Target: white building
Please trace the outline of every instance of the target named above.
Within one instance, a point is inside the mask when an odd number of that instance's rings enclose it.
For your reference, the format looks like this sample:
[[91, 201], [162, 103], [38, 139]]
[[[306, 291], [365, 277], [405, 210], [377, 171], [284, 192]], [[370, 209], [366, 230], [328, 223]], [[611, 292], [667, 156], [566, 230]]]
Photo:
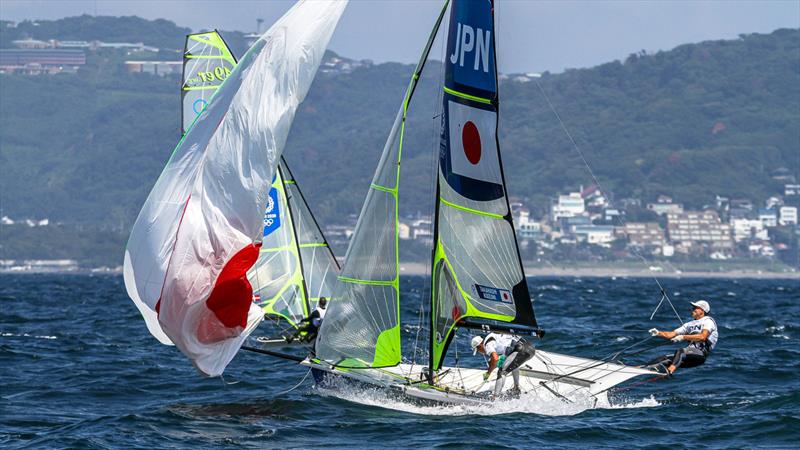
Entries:
[[798, 225], [798, 211], [797, 207], [789, 206], [782, 206], [779, 211], [779, 224], [783, 226], [790, 225]]
[[740, 241], [753, 238], [761, 240], [768, 240], [768, 233], [762, 221], [753, 219], [731, 219], [731, 225], [733, 229], [733, 237], [736, 242], [740, 242]]
[[557, 204], [553, 205], [552, 212], [553, 221], [557, 221], [561, 218], [566, 218], [578, 216], [584, 214], [586, 210], [584, 200], [580, 192], [574, 192], [567, 195], [559, 195]]
[[518, 234], [521, 239], [527, 239], [538, 240], [544, 238], [544, 234], [542, 232], [541, 224], [531, 219], [529, 210], [521, 206], [517, 211], [516, 217], [514, 219], [514, 223], [517, 230]]
[[616, 238], [613, 226], [595, 225], [588, 225], [584, 226], [576, 226], [574, 233], [581, 240], [585, 239], [588, 244], [598, 245], [606, 247], [609, 247], [611, 242], [613, 242]]
[[777, 212], [774, 210], [761, 209], [763, 210], [759, 210], [758, 216], [758, 220], [759, 220], [767, 227], [773, 227], [777, 226], [778, 216]]

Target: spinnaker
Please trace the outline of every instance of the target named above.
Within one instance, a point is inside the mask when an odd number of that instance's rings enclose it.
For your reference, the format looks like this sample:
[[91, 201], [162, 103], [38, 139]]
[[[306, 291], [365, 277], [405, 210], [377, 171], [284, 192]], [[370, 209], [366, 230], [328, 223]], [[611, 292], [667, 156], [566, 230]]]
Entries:
[[[335, 279], [339, 269], [337, 261], [286, 162], [283, 154], [269, 194], [264, 220], [264, 232], [258, 260], [248, 273], [248, 278], [253, 288], [255, 303], [263, 309], [266, 317], [277, 320], [284, 320], [294, 327], [312, 311], [320, 297], [330, 297]], [[185, 132], [207, 105], [207, 101], [237, 64], [236, 57], [217, 30], [187, 35], [184, 58], [182, 93], [182, 116]], [[285, 341], [278, 335], [276, 339], [266, 339], [280, 344]]]
[[248, 51], [217, 90], [178, 145], [146, 201], [133, 227], [125, 253], [124, 276], [129, 295], [142, 313], [150, 331], [159, 338], [159, 330], [181, 350], [204, 375], [220, 376], [247, 336], [263, 317], [261, 309], [253, 304], [252, 286], [245, 275], [258, 259], [263, 233], [263, 217], [272, 181], [297, 107], [306, 95], [346, 1], [307, 1], [301, 0], [270, 28]]

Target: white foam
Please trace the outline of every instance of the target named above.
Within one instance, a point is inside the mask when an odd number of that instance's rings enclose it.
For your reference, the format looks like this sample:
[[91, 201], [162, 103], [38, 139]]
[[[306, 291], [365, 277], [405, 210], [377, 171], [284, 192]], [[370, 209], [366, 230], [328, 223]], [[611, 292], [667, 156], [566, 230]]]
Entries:
[[414, 414], [437, 416], [457, 416], [474, 415], [487, 416], [518, 413], [524, 413], [548, 416], [572, 416], [591, 409], [618, 409], [652, 407], [659, 406], [659, 402], [652, 397], [615, 404], [604, 404], [596, 403], [593, 398], [587, 396], [571, 398], [572, 403], [568, 403], [558, 399], [549, 398], [543, 399], [535, 394], [525, 394], [518, 398], [477, 405], [423, 406], [408, 398], [381, 388], [373, 388], [359, 387], [342, 383], [336, 383], [323, 386], [316, 385], [315, 390], [324, 396], [333, 397], [359, 404]]
[[19, 334], [9, 333], [3, 332], [5, 333], [0, 333], [0, 337], [32, 337], [37, 339], [41, 339], [54, 340], [58, 338], [56, 336], [42, 335], [31, 335], [27, 333]]

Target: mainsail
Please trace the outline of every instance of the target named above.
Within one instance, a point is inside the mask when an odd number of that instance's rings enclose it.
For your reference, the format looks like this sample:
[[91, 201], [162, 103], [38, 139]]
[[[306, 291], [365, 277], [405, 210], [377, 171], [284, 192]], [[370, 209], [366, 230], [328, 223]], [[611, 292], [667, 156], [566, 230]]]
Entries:
[[236, 64], [236, 60], [219, 32], [215, 30], [208, 32], [186, 35], [183, 57], [183, 68], [181, 94], [182, 102], [182, 134], [186, 133], [194, 121], [207, 106], [211, 98], [224, 81], [231, 73]]
[[497, 135], [499, 101], [497, 83], [493, 5], [491, 0], [469, 1], [454, 0], [450, 19], [445, 66], [445, 77], [435, 220], [432, 287], [430, 367], [432, 371], [440, 369], [449, 343], [457, 326], [473, 325], [491, 329], [490, 321], [512, 323], [511, 329], [531, 331], [537, 327], [521, 262], [507, 196]]
[[133, 227], [125, 253], [124, 274], [128, 293], [145, 318], [151, 331], [158, 328], [206, 375], [220, 375], [248, 335], [263, 316], [260, 308], [253, 304], [252, 288], [245, 275], [257, 260], [263, 234], [263, 217], [271, 184], [297, 107], [306, 95], [337, 22], [346, 5], [345, 1], [323, 2], [300, 1], [270, 28], [250, 49], [222, 84], [178, 145], [145, 203]]

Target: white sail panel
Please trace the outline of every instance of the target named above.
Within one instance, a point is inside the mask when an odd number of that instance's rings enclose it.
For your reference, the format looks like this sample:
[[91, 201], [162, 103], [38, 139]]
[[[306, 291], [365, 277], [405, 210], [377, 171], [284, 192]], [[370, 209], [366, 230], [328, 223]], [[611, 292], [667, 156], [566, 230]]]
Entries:
[[[225, 81], [175, 151], [149, 196], [131, 232], [125, 255], [126, 287], [137, 306], [156, 312], [161, 329], [203, 374], [213, 376], [221, 374], [255, 324], [262, 318], [261, 310], [252, 303], [252, 288], [244, 275], [257, 258], [268, 191], [297, 106], [306, 95], [336, 24], [347, 2], [300, 1], [257, 41]], [[152, 320], [152, 312], [143, 314], [146, 320]]]

